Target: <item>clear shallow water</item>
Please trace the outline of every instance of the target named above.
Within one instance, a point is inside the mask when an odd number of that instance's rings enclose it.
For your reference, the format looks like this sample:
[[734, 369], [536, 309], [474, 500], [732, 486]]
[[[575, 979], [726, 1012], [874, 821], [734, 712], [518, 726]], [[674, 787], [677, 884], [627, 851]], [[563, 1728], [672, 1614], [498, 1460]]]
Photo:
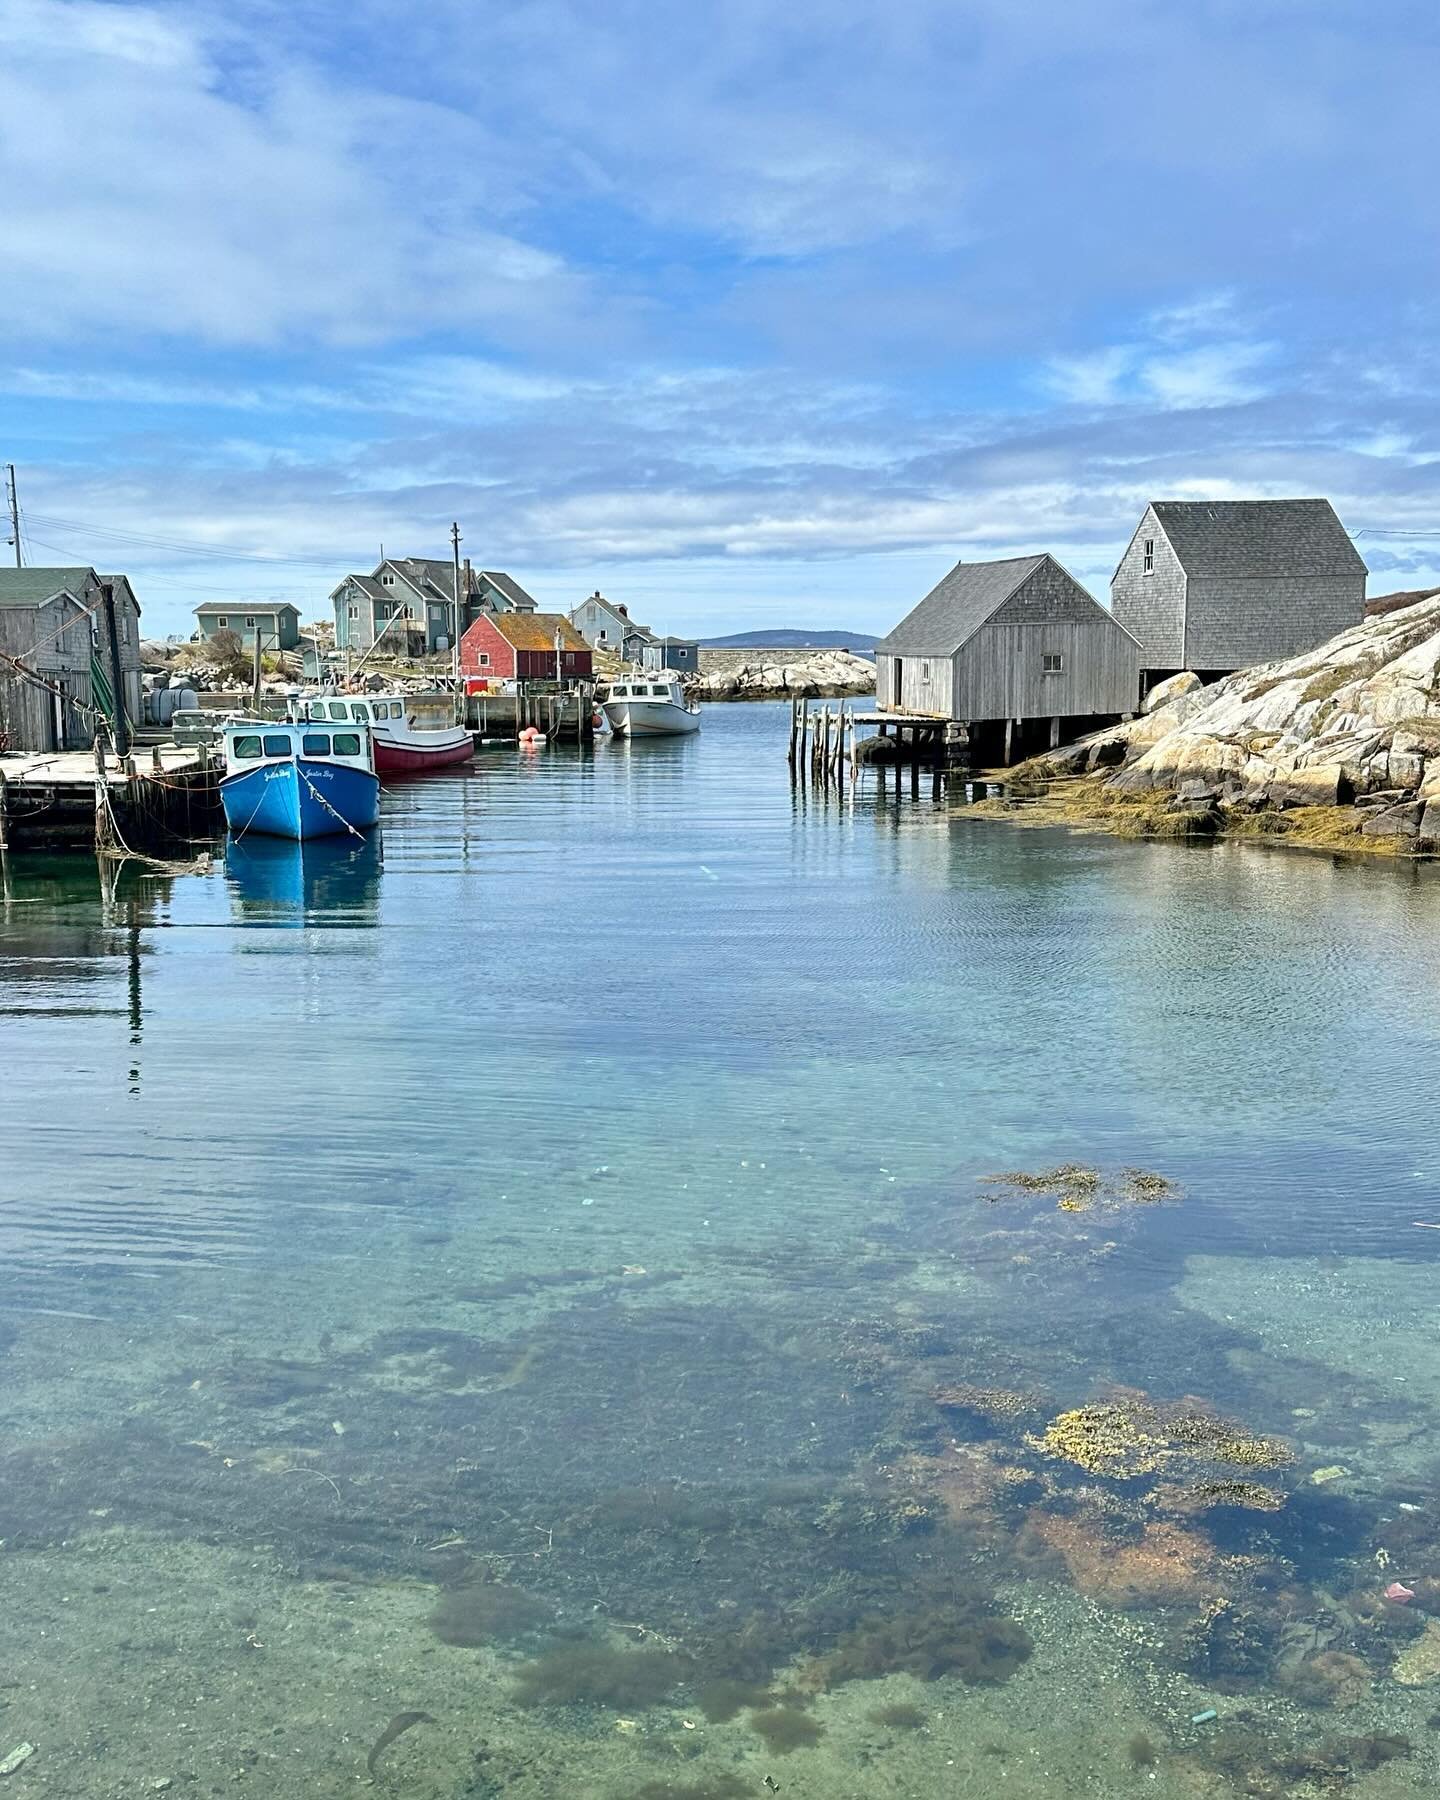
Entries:
[[[411, 1795], [731, 1794], [858, 1795], [1423, 1791], [1435, 1779], [1439, 1691], [1404, 1684], [1440, 1611], [1433, 1262], [1440, 1211], [1439, 885], [1431, 872], [1349, 866], [1243, 847], [1138, 846], [980, 821], [944, 797], [794, 795], [783, 762], [783, 708], [711, 708], [699, 740], [486, 756], [470, 771], [389, 792], [376, 844], [234, 847], [210, 876], [167, 881], [127, 872], [109, 903], [85, 864], [14, 864], [0, 939], [0, 1331], [4, 1373], [0, 1735], [39, 1746], [23, 1778], [39, 1791], [98, 1796], [147, 1790], [352, 1793], [389, 1718], [429, 1713], [380, 1752], [378, 1778]], [[1051, 1420], [1141, 1389], [1093, 1426], [1148, 1439], [1100, 1468], [1068, 1460]], [[1278, 1470], [1195, 1451], [1202, 1407], [1293, 1453]], [[1105, 1190], [1015, 1191], [985, 1177], [1075, 1163], [1104, 1172]], [[1271, 1488], [1278, 1511], [1196, 1497], [1224, 1480]], [[1141, 1167], [1176, 1184], [1173, 1198], [1139, 1201], [1121, 1171]], [[724, 1720], [716, 1680], [745, 1680], [751, 1705]], [[1378, 1598], [1396, 1575], [1419, 1587], [1405, 1607]]]

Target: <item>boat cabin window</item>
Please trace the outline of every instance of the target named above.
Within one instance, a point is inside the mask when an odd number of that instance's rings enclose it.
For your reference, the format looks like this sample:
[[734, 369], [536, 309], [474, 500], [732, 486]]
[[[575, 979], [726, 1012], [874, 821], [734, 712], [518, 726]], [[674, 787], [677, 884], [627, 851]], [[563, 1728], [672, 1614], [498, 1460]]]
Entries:
[[368, 718], [366, 707], [362, 704], [356, 703], [351, 706], [351, 718], [356, 721], [365, 722]]
[[332, 720], [345, 720], [347, 715], [345, 704], [341, 702], [331, 702], [329, 706], [329, 715]]
[[651, 692], [653, 697], [667, 697], [669, 690], [665, 685], [657, 684], [652, 686]]
[[331, 738], [329, 733], [305, 733], [302, 738], [302, 751], [305, 755], [327, 757], [331, 754]]
[[259, 735], [236, 736], [232, 741], [231, 752], [236, 760], [256, 760], [262, 756], [261, 739]]
[[362, 752], [362, 740], [358, 733], [338, 732], [334, 734], [333, 743], [334, 754], [338, 756], [359, 756]]
[[629, 694], [629, 690], [627, 686], [623, 685], [618, 685], [612, 689], [612, 697], [619, 698], [626, 698]]
[[288, 756], [292, 753], [293, 745], [291, 737], [287, 732], [283, 734], [266, 734], [263, 739], [264, 754], [268, 756]]

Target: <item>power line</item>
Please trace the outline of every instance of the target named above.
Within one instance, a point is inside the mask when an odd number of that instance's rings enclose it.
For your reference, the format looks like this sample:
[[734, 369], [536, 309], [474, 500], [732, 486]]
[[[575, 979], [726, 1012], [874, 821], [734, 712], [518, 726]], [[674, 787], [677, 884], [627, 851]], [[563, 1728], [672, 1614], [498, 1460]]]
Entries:
[[273, 566], [310, 566], [334, 569], [341, 557], [278, 556], [264, 552], [229, 548], [177, 539], [171, 539], [32, 512], [26, 516], [35, 522], [63, 533], [77, 532], [130, 546], [225, 562], [250, 562]]

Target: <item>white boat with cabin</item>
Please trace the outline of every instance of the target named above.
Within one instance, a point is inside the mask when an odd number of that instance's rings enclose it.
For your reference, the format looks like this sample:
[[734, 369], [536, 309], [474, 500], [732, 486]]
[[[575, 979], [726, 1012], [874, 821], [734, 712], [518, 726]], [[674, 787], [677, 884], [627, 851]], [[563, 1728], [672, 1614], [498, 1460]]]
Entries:
[[343, 696], [331, 694], [316, 695], [304, 702], [305, 715], [314, 722], [348, 721], [367, 726], [373, 739], [376, 771], [382, 778], [416, 774], [470, 760], [475, 746], [469, 731], [453, 719], [453, 696], [420, 696], [383, 692]]
[[600, 705], [613, 733], [630, 737], [691, 734], [700, 730], [700, 708], [687, 700], [679, 679], [673, 675], [641, 674], [616, 678], [611, 682]]

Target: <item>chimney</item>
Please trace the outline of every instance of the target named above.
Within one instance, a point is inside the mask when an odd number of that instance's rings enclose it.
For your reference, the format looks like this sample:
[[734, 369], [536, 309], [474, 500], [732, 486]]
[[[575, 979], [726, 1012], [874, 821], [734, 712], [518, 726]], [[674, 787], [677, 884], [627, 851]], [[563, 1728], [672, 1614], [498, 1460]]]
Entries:
[[473, 590], [473, 582], [471, 564], [471, 560], [467, 555], [463, 560], [463, 592], [468, 596]]

